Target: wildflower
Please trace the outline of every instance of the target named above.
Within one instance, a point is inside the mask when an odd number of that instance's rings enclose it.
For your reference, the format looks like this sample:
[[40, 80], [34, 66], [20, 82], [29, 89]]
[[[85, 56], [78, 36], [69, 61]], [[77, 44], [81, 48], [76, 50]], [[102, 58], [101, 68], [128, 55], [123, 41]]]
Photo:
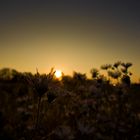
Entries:
[[102, 65], [101, 68], [101, 69], [106, 70], [107, 70], [113, 66], [110, 64], [104, 64], [106, 65]]
[[117, 71], [108, 71], [108, 75], [115, 79], [117, 79], [121, 76], [121, 72]]
[[41, 75], [38, 73], [38, 69], [37, 72], [34, 76], [30, 75], [28, 76], [27, 80], [28, 82], [31, 86], [35, 92], [36, 94], [37, 92], [38, 98], [37, 113], [36, 119], [34, 127], [35, 130], [39, 129], [38, 128], [40, 116], [41, 103], [41, 99], [44, 94], [48, 91], [49, 87], [49, 83], [51, 82], [55, 72], [53, 72], [53, 68], [50, 73], [48, 75], [44, 74], [45, 75]]
[[117, 62], [115, 62], [113, 66], [116, 68], [118, 68], [118, 66], [122, 63], [119, 61]]
[[47, 76], [46, 74], [42, 75], [39, 74], [37, 70], [37, 73], [33, 76], [28, 76], [27, 79], [28, 83], [30, 84], [33, 89], [38, 95], [40, 97], [45, 94], [48, 90], [49, 86], [48, 88], [50, 81], [51, 83], [51, 81], [53, 77], [54, 73], [51, 69], [51, 71]]
[[132, 63], [128, 62], [129, 63], [122, 63], [121, 65], [127, 69], [131, 66], [132, 66]]
[[121, 69], [124, 74], [128, 74], [128, 68], [132, 66], [132, 63], [128, 62], [129, 63], [124, 63], [120, 64], [124, 67]]

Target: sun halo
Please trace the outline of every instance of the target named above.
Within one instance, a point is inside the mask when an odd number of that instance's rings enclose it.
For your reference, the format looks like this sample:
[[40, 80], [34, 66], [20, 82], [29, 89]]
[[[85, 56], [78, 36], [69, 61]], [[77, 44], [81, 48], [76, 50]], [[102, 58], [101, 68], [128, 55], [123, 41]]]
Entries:
[[55, 73], [56, 78], [61, 78], [62, 76], [62, 71], [60, 70], [56, 70]]

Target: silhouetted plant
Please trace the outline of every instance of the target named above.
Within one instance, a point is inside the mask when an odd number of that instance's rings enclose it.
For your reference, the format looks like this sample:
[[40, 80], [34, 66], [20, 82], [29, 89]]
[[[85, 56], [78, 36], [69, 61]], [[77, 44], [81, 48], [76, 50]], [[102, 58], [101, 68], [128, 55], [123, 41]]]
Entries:
[[93, 79], [94, 79], [98, 78], [99, 74], [99, 70], [95, 68], [92, 68], [94, 69], [90, 69], [92, 70], [90, 71]]
[[80, 81], [84, 81], [88, 78], [86, 78], [86, 74], [82, 74], [77, 72], [74, 72], [73, 75], [73, 79]]
[[130, 76], [126, 75], [123, 75], [122, 80], [121, 78], [122, 83], [123, 83], [128, 86], [130, 86], [131, 83]]
[[132, 63], [128, 62], [129, 63], [124, 63], [120, 64], [124, 67], [121, 69], [124, 74], [126, 75], [131, 74], [128, 70], [128, 68], [132, 66]]
[[[131, 65], [132, 67], [132, 63], [127, 62], [129, 63], [123, 63], [120, 61], [117, 62], [116, 61], [113, 65], [109, 64], [102, 65], [101, 68], [102, 69], [107, 71], [108, 77], [110, 77], [117, 80], [119, 84], [119, 82], [120, 80], [124, 82], [125, 77], [128, 77], [128, 75], [130, 80], [130, 75], [131, 77], [132, 73], [128, 71], [128, 69]], [[119, 67], [121, 66], [124, 68]], [[123, 77], [123, 81], [122, 79]]]
[[128, 71], [128, 68], [132, 66], [132, 63], [128, 62], [129, 63], [124, 63], [120, 64], [124, 67], [120, 70], [122, 71], [123, 75], [121, 79], [122, 83], [127, 84], [125, 85], [130, 86], [131, 82], [130, 77], [132, 74], [132, 73]]
[[19, 74], [16, 70], [8, 68], [4, 68], [0, 70], [0, 79], [6, 80], [10, 80], [14, 79], [15, 76]]
[[74, 86], [73, 82], [73, 78], [70, 76], [68, 76], [64, 75], [63, 77], [62, 75], [62, 80], [61, 81], [63, 85], [63, 86], [66, 90], [71, 91], [73, 90], [73, 84]]
[[113, 66], [110, 64], [104, 64], [106, 65], [102, 65], [101, 68], [101, 69], [106, 70], [107, 70]]
[[121, 72], [118, 70], [116, 70], [112, 69], [114, 70], [109, 70], [108, 72], [108, 76], [109, 76], [114, 79], [116, 79], [119, 83], [119, 80], [118, 80], [121, 75]]
[[108, 76], [112, 77], [112, 78], [117, 80], [119, 84], [119, 78], [120, 78], [122, 74], [120, 70], [119, 69], [120, 64], [121, 66], [121, 61], [117, 61], [119, 62], [115, 62], [112, 66], [112, 69], [108, 71]]
[[[49, 85], [53, 78], [55, 72], [54, 72], [52, 68], [51, 71], [47, 76], [46, 74], [42, 75], [40, 75], [37, 69], [37, 73], [33, 76], [30, 77], [29, 75], [27, 78], [27, 80], [30, 85], [34, 91], [35, 93], [38, 97], [38, 102], [37, 111], [37, 115], [35, 125], [35, 129], [39, 128], [38, 127], [39, 119], [40, 111], [41, 99], [43, 95], [47, 92], [48, 92], [49, 88]], [[49, 102], [50, 102], [49, 98], [51, 97], [48, 98]]]
[[87, 74], [83, 74], [76, 72], [74, 72], [73, 75], [73, 81], [75, 85], [75, 87], [81, 85], [79, 84], [84, 84], [85, 83], [87, 78], [86, 75]]
[[[32, 140], [39, 140], [46, 139], [50, 140], [61, 139], [103, 139], [110, 140], [117, 139], [115, 140], [122, 139], [126, 140], [131, 139], [139, 139], [140, 135], [140, 131], [139, 126], [140, 122], [139, 103], [139, 93], [140, 85], [133, 87], [135, 85], [131, 84], [130, 77], [129, 67], [123, 68], [127, 66], [122, 66], [121, 62], [117, 62], [110, 65], [105, 65], [105, 69], [109, 77], [107, 77], [98, 73], [98, 70], [94, 69], [91, 70], [91, 74], [93, 73], [92, 79], [87, 79], [85, 74], [77, 73], [72, 77], [70, 76], [63, 76], [61, 81], [58, 82], [55, 78], [53, 79], [54, 74], [53, 69], [48, 75], [44, 74], [42, 75], [38, 72], [34, 75], [30, 73], [22, 74], [25, 75], [29, 85], [29, 87], [25, 82], [19, 83], [21, 81], [12, 81], [10, 80], [7, 82], [0, 80], [0, 122], [2, 122], [0, 134], [0, 139], [6, 139], [11, 138], [4, 136], [7, 135], [12, 136], [13, 139], [18, 140]], [[127, 85], [132, 85], [129, 87], [119, 83], [120, 84], [113, 85], [106, 80], [111, 77], [111, 78], [120, 80]], [[21, 93], [20, 84], [21, 84], [23, 95], [19, 97], [19, 93]], [[33, 113], [34, 104], [36, 108], [35, 113]], [[35, 118], [35, 123], [31, 118], [33, 115]], [[35, 100], [32, 100], [32, 93], [35, 97]], [[26, 95], [31, 95], [30, 101], [26, 98], [30, 97]], [[137, 98], [137, 104], [135, 99], [131, 99], [135, 96]], [[122, 72], [121, 68], [125, 69], [125, 72]], [[36, 128], [32, 129], [33, 125]], [[136, 96], [137, 92], [138, 96]], [[131, 94], [124, 94], [129, 93]]]
[[120, 65], [121, 65], [121, 61], [117, 61], [119, 62], [115, 62], [113, 66], [113, 68], [114, 66], [117, 70]]

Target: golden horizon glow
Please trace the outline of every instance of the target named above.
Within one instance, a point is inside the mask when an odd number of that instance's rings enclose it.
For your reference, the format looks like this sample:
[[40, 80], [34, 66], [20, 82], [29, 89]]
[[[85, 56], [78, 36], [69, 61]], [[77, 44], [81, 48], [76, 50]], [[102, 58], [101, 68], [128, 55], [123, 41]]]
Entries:
[[[139, 9], [133, 10], [135, 3], [130, 5], [126, 5], [122, 2], [119, 6], [118, 2], [114, 3], [99, 2], [88, 3], [88, 0], [84, 2], [78, 3], [74, 2], [70, 4], [65, 3], [58, 3], [46, 2], [46, 4], [40, 0], [36, 3], [33, 3], [28, 7], [26, 2], [22, 5], [18, 3], [12, 4], [5, 3], [2, 7], [4, 11], [0, 13], [3, 18], [3, 22], [0, 23], [0, 29], [2, 34], [0, 38], [0, 68], [6, 67], [13, 68], [19, 71], [36, 73], [36, 66], [41, 73], [49, 73], [49, 70], [53, 67], [59, 68], [63, 73], [61, 74], [72, 75], [73, 71], [84, 73], [90, 78], [91, 76], [90, 70], [93, 68], [100, 68], [101, 65], [106, 64], [112, 64], [118, 61], [127, 62], [131, 62], [135, 65], [132, 66], [132, 81], [139, 81], [140, 77], [140, 65], [139, 60], [140, 44], [139, 37], [140, 33], [139, 26]], [[129, 11], [126, 6], [129, 6], [133, 8]], [[19, 11], [20, 5], [22, 10]], [[15, 6], [13, 11], [13, 6]]]

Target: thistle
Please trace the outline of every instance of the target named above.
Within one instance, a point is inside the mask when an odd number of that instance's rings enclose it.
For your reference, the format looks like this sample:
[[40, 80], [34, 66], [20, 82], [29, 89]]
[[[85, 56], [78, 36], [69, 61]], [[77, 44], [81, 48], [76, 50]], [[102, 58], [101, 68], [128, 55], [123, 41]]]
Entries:
[[48, 92], [49, 88], [49, 84], [50, 84], [53, 78], [55, 72], [53, 70], [52, 68], [50, 72], [47, 76], [46, 74], [42, 75], [39, 74], [38, 69], [37, 72], [34, 76], [30, 75], [28, 75], [26, 79], [27, 79], [27, 81], [33, 90], [34, 92], [38, 97], [37, 113], [37, 115], [35, 123], [35, 131], [38, 127], [39, 121], [40, 110], [41, 100], [43, 95]]
[[53, 78], [55, 71], [54, 73], [52, 68], [51, 71], [47, 76], [46, 74], [42, 75], [39, 74], [38, 69], [37, 72], [34, 76], [27, 76], [27, 80], [29, 84], [37, 95], [40, 97], [44, 95], [48, 90], [49, 85]]

